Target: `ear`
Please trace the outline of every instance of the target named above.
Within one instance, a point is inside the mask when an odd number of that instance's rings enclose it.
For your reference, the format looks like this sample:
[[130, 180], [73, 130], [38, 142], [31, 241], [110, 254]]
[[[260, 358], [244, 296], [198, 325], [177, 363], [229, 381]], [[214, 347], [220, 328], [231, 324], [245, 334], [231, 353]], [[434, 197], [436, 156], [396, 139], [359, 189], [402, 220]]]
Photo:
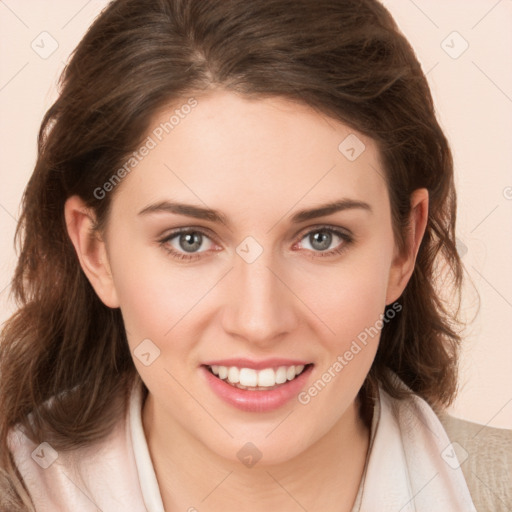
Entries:
[[74, 246], [81, 266], [88, 279], [99, 297], [106, 306], [113, 308], [120, 307], [112, 277], [105, 243], [99, 234], [93, 230], [95, 223], [94, 213], [88, 208], [80, 197], [72, 196], [66, 200], [64, 211], [68, 234]]
[[397, 249], [390, 271], [386, 299], [386, 306], [397, 300], [403, 292], [413, 272], [418, 251], [426, 228], [428, 217], [428, 190], [424, 188], [414, 190], [411, 196], [411, 208], [408, 226], [404, 241], [406, 245], [402, 254], [399, 254]]

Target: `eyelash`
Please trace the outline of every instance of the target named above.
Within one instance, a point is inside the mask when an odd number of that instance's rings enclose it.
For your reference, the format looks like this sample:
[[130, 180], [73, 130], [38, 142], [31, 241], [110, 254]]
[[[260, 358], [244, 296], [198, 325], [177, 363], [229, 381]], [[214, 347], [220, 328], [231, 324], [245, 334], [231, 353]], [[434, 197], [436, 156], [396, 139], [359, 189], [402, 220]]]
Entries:
[[[313, 251], [311, 258], [322, 257], [329, 257], [342, 254], [354, 240], [352, 236], [332, 226], [320, 226], [309, 230], [300, 235], [298, 242], [302, 240], [307, 236], [319, 232], [327, 232], [335, 235], [342, 239], [343, 241], [338, 248], [327, 251]], [[186, 234], [192, 234], [197, 233], [211, 239], [212, 237], [201, 229], [197, 229], [190, 227], [185, 228], [179, 228], [158, 242], [173, 258], [180, 260], [194, 261], [202, 257], [202, 253], [194, 253], [188, 254], [179, 252], [169, 247], [168, 243], [179, 235]]]

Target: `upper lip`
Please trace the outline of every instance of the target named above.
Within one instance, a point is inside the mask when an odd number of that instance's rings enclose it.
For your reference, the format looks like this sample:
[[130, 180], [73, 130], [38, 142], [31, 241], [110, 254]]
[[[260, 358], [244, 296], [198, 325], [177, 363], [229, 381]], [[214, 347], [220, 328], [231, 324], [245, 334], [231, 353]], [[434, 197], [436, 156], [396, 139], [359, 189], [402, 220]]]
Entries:
[[295, 359], [276, 358], [272, 358], [259, 361], [256, 361], [245, 358], [229, 358], [231, 359], [214, 360], [203, 363], [206, 366], [214, 366], [212, 365], [220, 366], [244, 368], [249, 368], [257, 370], [283, 366], [297, 366], [310, 364], [312, 361], [307, 361]]

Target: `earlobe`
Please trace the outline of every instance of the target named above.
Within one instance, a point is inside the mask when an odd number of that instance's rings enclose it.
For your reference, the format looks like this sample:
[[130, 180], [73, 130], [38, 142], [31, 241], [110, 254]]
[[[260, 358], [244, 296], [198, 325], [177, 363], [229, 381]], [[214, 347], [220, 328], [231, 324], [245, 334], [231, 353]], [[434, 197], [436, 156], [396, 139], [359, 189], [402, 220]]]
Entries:
[[65, 218], [68, 234], [77, 254], [81, 266], [88, 279], [99, 297], [106, 306], [113, 308], [119, 307], [117, 295], [113, 281], [105, 243], [98, 234], [93, 231], [95, 217], [79, 196], [72, 196], [65, 202]]
[[402, 254], [396, 254], [394, 261], [390, 270], [386, 300], [386, 306], [397, 300], [403, 292], [412, 275], [420, 245], [424, 235], [428, 219], [428, 205], [429, 197], [427, 189], [422, 188], [414, 191], [411, 195], [411, 207], [408, 230], [405, 234], [405, 241], [406, 247]]

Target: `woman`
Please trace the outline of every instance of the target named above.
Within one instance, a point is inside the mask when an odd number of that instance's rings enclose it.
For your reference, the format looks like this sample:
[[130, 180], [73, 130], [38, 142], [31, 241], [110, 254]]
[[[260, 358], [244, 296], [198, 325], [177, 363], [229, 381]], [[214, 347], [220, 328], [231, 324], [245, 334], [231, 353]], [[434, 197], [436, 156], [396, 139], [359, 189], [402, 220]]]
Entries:
[[388, 13], [377, 1], [201, 0], [113, 1], [89, 29], [63, 74], [61, 95], [45, 116], [40, 132], [38, 161], [26, 191], [19, 230], [21, 252], [13, 286], [21, 307], [3, 330], [0, 356], [2, 377], [0, 426], [3, 510], [168, 510], [448, 511], [499, 510], [510, 496], [506, 481], [508, 434], [499, 432], [501, 460], [491, 460], [497, 482], [487, 497], [468, 468], [481, 463], [481, 448], [492, 451], [494, 429], [485, 429], [477, 442], [455, 442], [470, 431], [470, 425], [456, 428], [443, 411], [455, 396], [459, 338], [455, 314], [440, 297], [434, 278], [441, 265], [456, 294], [460, 290], [462, 271], [455, 245], [455, 196], [450, 148], [437, 122], [428, 85], [413, 52]]

